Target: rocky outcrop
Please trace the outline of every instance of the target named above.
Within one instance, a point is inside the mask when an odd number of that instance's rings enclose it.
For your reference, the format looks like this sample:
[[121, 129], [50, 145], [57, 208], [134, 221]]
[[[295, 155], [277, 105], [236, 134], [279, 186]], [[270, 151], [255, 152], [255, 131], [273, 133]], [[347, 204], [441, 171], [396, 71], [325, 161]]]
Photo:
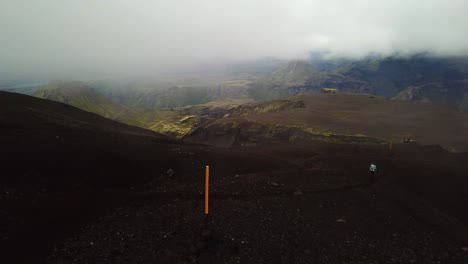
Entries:
[[430, 102], [440, 104], [448, 105], [457, 109], [462, 112], [468, 112], [468, 80], [460, 80], [462, 81], [442, 82], [431, 83], [419, 86], [411, 86], [405, 89], [393, 98], [399, 100], [421, 102]]
[[225, 117], [237, 117], [251, 115], [269, 113], [282, 111], [290, 109], [299, 108], [306, 108], [304, 101], [280, 100], [265, 102], [247, 104], [241, 105], [235, 108], [228, 111], [225, 115]]
[[421, 87], [417, 87], [411, 86], [400, 92], [396, 97], [395, 95], [394, 99], [401, 100], [409, 101], [413, 101], [430, 102], [430, 98], [425, 97], [424, 92], [424, 91]]
[[274, 125], [248, 121], [242, 118], [233, 118], [226, 122], [215, 122], [205, 127], [197, 129], [185, 138], [188, 141], [224, 146], [258, 144], [284, 142], [301, 142], [318, 140], [322, 141], [340, 143], [365, 144], [381, 144], [386, 142], [384, 140], [368, 137], [361, 135], [338, 135], [329, 132], [308, 127], [278, 125]]

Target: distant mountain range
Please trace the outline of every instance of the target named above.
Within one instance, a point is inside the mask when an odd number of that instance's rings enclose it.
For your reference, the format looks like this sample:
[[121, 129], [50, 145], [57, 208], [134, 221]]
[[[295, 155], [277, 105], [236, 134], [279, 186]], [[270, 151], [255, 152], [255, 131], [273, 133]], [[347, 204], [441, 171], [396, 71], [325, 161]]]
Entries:
[[[383, 58], [373, 57], [355, 61], [342, 59], [328, 60], [318, 57], [308, 61], [292, 61], [287, 63], [265, 64], [265, 71], [258, 71], [262, 64], [255, 64], [248, 73], [249, 67], [243, 66], [244, 72], [217, 76], [203, 76], [170, 82], [129, 82], [123, 83], [103, 81], [89, 83], [90, 86], [115, 101], [127, 106], [154, 109], [168, 109], [188, 105], [203, 104], [212, 101], [230, 99], [241, 99], [270, 100], [306, 92], [317, 92], [324, 88], [336, 88], [342, 92], [365, 93], [388, 97], [394, 97], [409, 87], [417, 87], [436, 83], [441, 87], [453, 87], [453, 83], [468, 79], [468, 58], [463, 57], [445, 58], [437, 58], [418, 55], [410, 57], [389, 57]], [[460, 101], [451, 106], [463, 111], [465, 107], [460, 107]], [[452, 100], [441, 100], [451, 105]], [[419, 92], [424, 93], [427, 89], [423, 89]], [[432, 98], [432, 102], [440, 102]], [[463, 92], [460, 97], [465, 97]]]
[[[305, 93], [315, 93], [324, 88], [336, 88], [339, 93], [361, 93], [395, 100], [431, 103], [446, 106], [460, 112], [468, 112], [468, 60], [464, 58], [431, 58], [423, 56], [416, 56], [409, 58], [370, 58], [358, 61], [317, 59], [312, 61], [292, 61], [282, 65], [272, 72], [257, 74], [237, 73], [232, 75], [204, 76], [168, 81], [53, 81], [42, 87], [23, 87], [15, 91], [28, 93], [40, 98], [62, 102], [116, 121], [152, 130], [176, 138], [184, 138], [196, 135], [201, 140], [200, 129], [214, 128], [214, 124], [226, 124], [225, 120], [248, 113], [250, 117], [262, 114], [266, 111], [286, 110], [290, 104], [277, 103], [279, 99]], [[404, 137], [404, 133], [411, 135], [410, 129], [394, 135], [374, 134], [368, 132], [366, 128], [354, 130], [348, 133], [341, 128], [324, 126], [317, 116], [318, 121], [310, 123], [306, 130], [309, 135], [311, 130], [316, 137], [324, 131], [329, 134], [350, 135], [359, 134], [387, 140]], [[363, 107], [363, 112], [351, 118], [357, 120], [366, 113], [367, 106], [345, 100], [336, 103], [349, 103], [353, 107]], [[252, 115], [252, 105], [245, 102], [257, 101], [262, 107], [254, 106], [256, 112]], [[367, 101], [366, 104], [378, 101], [390, 107], [399, 104], [387, 104], [386, 100]], [[397, 120], [406, 117], [402, 112], [398, 112], [398, 116]], [[279, 126], [286, 120], [275, 119]], [[308, 110], [300, 115], [311, 112], [310, 105]], [[415, 104], [415, 111], [422, 108]], [[437, 142], [441, 141], [432, 139], [427, 142]], [[407, 106], [408, 111], [412, 111], [412, 106]], [[455, 145], [446, 143], [451, 149]], [[427, 112], [428, 118], [433, 113]], [[453, 121], [442, 120], [449, 123]], [[408, 116], [414, 116], [408, 112]]]
[[414, 56], [409, 58], [392, 57], [384, 58], [372, 58], [353, 62], [347, 61], [329, 61], [321, 60], [306, 62], [291, 62], [269, 75], [251, 84], [249, 89], [250, 93], [255, 99], [276, 98], [287, 95], [292, 95], [304, 92], [316, 92], [323, 88], [336, 88], [342, 92], [365, 93], [389, 97], [393, 97], [410, 86], [419, 86], [437, 82], [443, 85], [463, 80], [468, 79], [468, 58], [432, 58], [424, 56]]

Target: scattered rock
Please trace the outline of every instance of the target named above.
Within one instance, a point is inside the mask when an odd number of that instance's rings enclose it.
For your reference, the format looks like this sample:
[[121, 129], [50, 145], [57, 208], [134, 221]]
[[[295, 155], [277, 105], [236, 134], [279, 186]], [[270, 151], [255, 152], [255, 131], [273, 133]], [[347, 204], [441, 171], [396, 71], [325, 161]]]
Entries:
[[468, 246], [463, 246], [462, 249], [464, 252], [468, 252]]
[[191, 263], [197, 263], [197, 256], [195, 255], [191, 255], [190, 257]]
[[196, 246], [194, 245], [196, 244], [190, 244], [189, 249], [191, 253], [197, 253], [197, 249], [198, 250]]
[[175, 173], [174, 170], [170, 169], [168, 169], [166, 173], [169, 177], [172, 177], [174, 174]]
[[204, 238], [198, 238], [194, 240], [190, 243], [189, 249], [191, 253], [198, 254], [201, 252], [206, 248], [207, 244]]
[[296, 190], [294, 193], [294, 195], [301, 195], [304, 193], [300, 190]]
[[347, 223], [347, 220], [344, 218], [340, 218], [335, 221], [342, 223]]
[[207, 237], [211, 235], [211, 231], [207, 229], [203, 230], [201, 234], [203, 237]]
[[269, 183], [271, 186], [278, 187], [279, 185], [279, 184], [275, 182], [271, 182]]

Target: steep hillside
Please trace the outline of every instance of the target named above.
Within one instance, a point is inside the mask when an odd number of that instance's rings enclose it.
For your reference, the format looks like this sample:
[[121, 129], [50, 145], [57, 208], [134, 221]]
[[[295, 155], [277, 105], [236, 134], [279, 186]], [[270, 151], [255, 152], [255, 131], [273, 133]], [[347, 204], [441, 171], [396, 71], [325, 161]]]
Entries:
[[114, 119], [119, 119], [130, 110], [110, 100], [101, 94], [97, 92], [83, 83], [78, 81], [53, 81], [33, 94], [33, 96], [41, 98], [65, 103], [79, 108], [86, 111], [95, 113], [107, 118]]
[[[416, 86], [433, 82], [440, 82], [453, 81], [465, 79], [468, 75], [468, 60], [465, 58], [434, 58], [423, 56], [414, 56], [407, 58], [392, 57], [381, 59], [372, 59], [355, 62], [349, 66], [333, 71], [339, 75], [328, 79], [322, 84], [326, 87], [335, 87], [345, 91], [355, 92], [360, 91], [389, 97], [395, 95], [400, 91], [409, 86]], [[316, 81], [311, 79], [308, 84], [312, 84]]]
[[361, 94], [339, 94], [303, 94], [276, 101], [252, 103], [243, 105], [231, 110], [222, 118], [218, 119], [195, 131], [188, 139], [226, 145], [286, 141], [304, 141], [315, 139], [333, 142], [376, 144], [390, 141], [400, 142], [409, 137], [423, 144], [440, 145], [447, 149], [454, 151], [468, 151], [468, 116], [448, 107], [432, 104], [399, 101]]
[[[109, 168], [106, 175], [101, 175], [99, 171], [102, 166], [107, 166], [112, 159], [125, 156], [125, 149], [131, 150], [130, 146], [121, 145], [126, 140], [131, 143], [133, 137], [138, 136], [144, 137], [150, 140], [169, 142], [169, 138], [160, 134], [147, 130], [119, 123], [65, 104], [12, 93], [0, 92], [0, 114], [2, 154], [2, 160], [6, 161], [5, 169], [8, 173], [3, 174], [2, 182], [19, 188], [34, 189], [40, 186], [47, 188], [57, 188], [63, 184], [76, 182], [76, 184], [87, 182], [106, 185], [114, 185], [141, 180], [138, 176], [131, 176], [130, 171], [135, 164], [115, 164], [114, 170]], [[110, 142], [118, 142], [119, 149], [108, 149]]]
[[323, 74], [320, 69], [304, 61], [292, 61], [287, 64], [282, 66], [272, 73], [265, 77], [259, 79], [251, 84], [248, 91], [250, 97], [256, 100], [261, 100], [278, 98], [284, 96], [290, 95], [291, 93], [290, 89], [297, 87], [303, 87], [306, 81], [313, 76], [315, 78], [320, 79]]
[[231, 75], [223, 75], [180, 78], [165, 82], [161, 81], [97, 81], [89, 82], [90, 87], [121, 104], [130, 107], [163, 110], [190, 105], [204, 104], [211, 101], [233, 99], [248, 99], [247, 86], [255, 76], [242, 74], [233, 74]]

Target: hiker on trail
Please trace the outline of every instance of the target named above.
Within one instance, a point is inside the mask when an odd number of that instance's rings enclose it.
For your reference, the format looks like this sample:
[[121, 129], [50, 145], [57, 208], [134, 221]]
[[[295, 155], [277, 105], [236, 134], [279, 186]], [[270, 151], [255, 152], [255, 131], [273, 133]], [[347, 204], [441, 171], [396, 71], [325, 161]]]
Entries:
[[369, 170], [371, 175], [374, 176], [374, 175], [377, 171], [377, 166], [374, 164], [370, 164]]
[[369, 179], [369, 184], [373, 183], [376, 179], [375, 173], [376, 175], [377, 171], [377, 166], [373, 163], [371, 163], [369, 169], [370, 178]]

